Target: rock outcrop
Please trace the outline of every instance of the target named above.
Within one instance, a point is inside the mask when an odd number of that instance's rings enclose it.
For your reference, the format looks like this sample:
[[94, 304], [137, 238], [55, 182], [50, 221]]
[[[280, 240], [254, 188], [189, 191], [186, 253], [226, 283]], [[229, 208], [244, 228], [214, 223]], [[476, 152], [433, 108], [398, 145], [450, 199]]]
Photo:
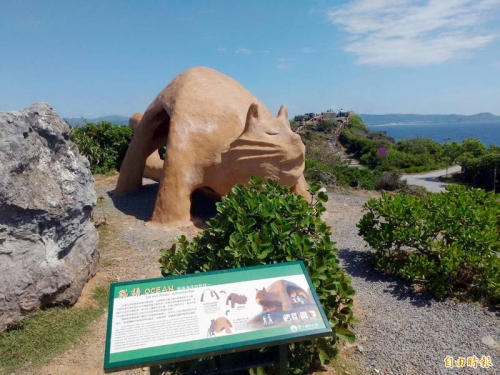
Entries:
[[90, 219], [96, 200], [92, 177], [87, 159], [80, 155], [76, 145], [69, 141], [69, 127], [50, 106], [44, 103], [37, 103], [18, 112], [0, 112], [0, 332], [20, 320], [26, 315], [42, 307], [58, 304], [70, 305], [76, 302], [85, 283], [95, 272], [99, 256], [97, 250], [98, 234]]
[[[247, 183], [252, 175], [276, 180], [282, 185], [290, 186], [292, 192], [301, 195], [307, 200], [311, 200], [303, 173], [305, 164], [305, 147], [300, 137], [291, 130], [286, 107], [282, 106], [275, 118], [261, 102], [235, 80], [212, 69], [201, 67], [196, 67], [181, 73], [155, 98], [144, 114], [138, 113], [131, 118], [131, 125], [136, 129], [121, 167], [116, 189], [117, 194], [138, 190], [142, 185], [142, 176], [161, 180], [151, 221], [157, 224], [169, 226], [179, 226], [190, 225], [193, 220], [190, 214], [192, 193], [199, 189], [209, 189], [220, 196], [226, 194], [236, 183]], [[158, 157], [156, 151], [165, 144], [167, 149], [164, 162]]]

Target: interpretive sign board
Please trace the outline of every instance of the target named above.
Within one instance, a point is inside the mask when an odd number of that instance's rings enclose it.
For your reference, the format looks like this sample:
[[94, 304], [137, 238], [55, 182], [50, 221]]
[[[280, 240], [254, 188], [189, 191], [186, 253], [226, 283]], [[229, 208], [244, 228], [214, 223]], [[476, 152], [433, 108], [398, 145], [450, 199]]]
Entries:
[[304, 340], [327, 335], [331, 329], [303, 263], [299, 262], [286, 263], [210, 272], [111, 284], [104, 368], [108, 372], [185, 360], [198, 357]]

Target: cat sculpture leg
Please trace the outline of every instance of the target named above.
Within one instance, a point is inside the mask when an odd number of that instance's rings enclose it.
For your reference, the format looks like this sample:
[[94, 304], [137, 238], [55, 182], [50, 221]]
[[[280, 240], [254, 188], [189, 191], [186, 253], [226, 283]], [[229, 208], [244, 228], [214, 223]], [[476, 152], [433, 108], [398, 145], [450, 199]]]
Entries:
[[309, 192], [307, 183], [303, 174], [302, 174], [297, 181], [291, 188], [290, 190], [291, 192], [302, 196], [308, 203], [312, 203], [312, 198]]
[[[130, 123], [131, 128], [134, 129], [134, 135], [128, 149], [120, 169], [120, 173], [115, 191], [116, 193], [120, 194], [139, 190], [142, 186], [142, 179], [147, 160], [162, 146], [166, 144], [169, 127], [169, 118], [162, 106], [157, 106], [147, 110], [144, 115], [137, 113], [131, 118]], [[158, 161], [159, 157], [154, 159], [155, 164], [162, 163]]]
[[[178, 227], [188, 226], [193, 224], [190, 213], [191, 205], [191, 195], [197, 188], [201, 187], [202, 179], [202, 171], [198, 171], [199, 167], [197, 161], [198, 155], [194, 152], [186, 152], [186, 150], [197, 150], [189, 139], [183, 139], [183, 141], [176, 144], [171, 139], [180, 139], [180, 137], [170, 136], [167, 145], [167, 149], [163, 169], [163, 178], [160, 182], [159, 188], [153, 213], [151, 219], [151, 223], [162, 224], [168, 224], [169, 226]], [[175, 124], [175, 119], [171, 119], [171, 132], [182, 131], [183, 127]], [[180, 159], [179, 155], [184, 155]]]

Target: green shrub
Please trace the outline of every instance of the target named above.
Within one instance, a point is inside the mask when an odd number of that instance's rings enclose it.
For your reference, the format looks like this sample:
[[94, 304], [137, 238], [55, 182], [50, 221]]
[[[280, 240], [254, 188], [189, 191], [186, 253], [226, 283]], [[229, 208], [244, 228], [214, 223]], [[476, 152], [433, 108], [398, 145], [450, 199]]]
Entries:
[[70, 138], [78, 147], [81, 154], [85, 156], [89, 160], [92, 173], [107, 173], [114, 170], [119, 170], [120, 167], [132, 138], [133, 130], [127, 126], [114, 125], [109, 122], [103, 121], [97, 124], [87, 122], [84, 126], [72, 128], [71, 134]]
[[375, 190], [384, 190], [391, 191], [398, 190], [406, 186], [406, 181], [403, 181], [400, 179], [402, 175], [399, 171], [388, 171], [390, 172], [385, 172], [380, 175], [375, 182]]
[[327, 119], [319, 121], [316, 125], [316, 131], [330, 133], [332, 129], [336, 126], [336, 120], [334, 119]]
[[251, 178], [248, 188], [237, 184], [217, 205], [217, 215], [207, 223], [209, 228], [198, 235], [190, 242], [183, 236], [168, 250], [161, 250], [160, 264], [163, 276], [277, 263], [300, 260], [304, 262], [316, 291], [329, 320], [334, 332], [331, 336], [289, 346], [289, 372], [295, 374], [305, 374], [309, 368], [334, 356], [339, 339], [349, 342], [354, 341], [354, 335], [350, 329], [353, 323], [352, 305], [354, 292], [349, 279], [339, 264], [335, 244], [330, 238], [331, 233], [329, 227], [322, 221], [321, 216], [325, 209], [321, 202], [327, 201], [327, 195], [318, 191], [318, 187], [310, 188], [316, 202], [309, 204], [300, 196], [290, 193], [288, 188], [279, 186], [277, 182], [269, 180], [263, 183], [261, 178]]
[[481, 143], [479, 139], [471, 139], [469, 138], [464, 140], [463, 139], [461, 147], [462, 149], [462, 153], [470, 153], [476, 158], [481, 156], [485, 154], [487, 150], [485, 145]]
[[366, 134], [359, 134], [357, 130], [345, 129], [339, 136], [339, 141], [346, 147], [346, 151], [350, 154], [360, 157], [367, 153], [374, 151], [376, 151], [377, 147], [375, 142], [369, 139]]
[[401, 170], [407, 173], [419, 173], [431, 171], [445, 168], [447, 164], [434, 164], [430, 165], [418, 166], [413, 166], [406, 168], [405, 168]]
[[352, 129], [356, 129], [363, 132], [368, 133], [369, 131], [368, 127], [365, 124], [360, 116], [356, 114], [351, 114], [348, 126], [348, 128]]
[[[476, 158], [472, 152], [466, 152], [457, 157], [457, 162], [462, 166], [462, 176], [465, 181], [470, 183], [475, 187], [480, 187], [489, 190], [494, 190], [499, 191], [498, 187], [500, 186], [500, 147], [491, 145], [486, 151]], [[472, 140], [468, 140], [470, 145]]]
[[477, 189], [467, 189], [461, 186], [450, 186], [447, 192], [436, 194], [428, 194], [422, 197], [384, 194], [380, 200], [370, 200], [364, 207], [367, 212], [357, 225], [360, 234], [370, 246], [376, 250], [373, 259], [377, 269], [399, 275], [412, 281], [421, 283], [423, 287], [439, 297], [455, 294], [480, 299], [484, 298], [493, 303], [500, 303], [500, 259], [498, 255], [500, 248], [500, 203], [494, 195]]
[[443, 153], [443, 146], [429, 138], [420, 138], [419, 137], [406, 140], [402, 140], [397, 142], [396, 146], [397, 150], [407, 154], [418, 155], [439, 155]]
[[346, 176], [349, 180], [349, 186], [353, 187], [357, 187], [368, 190], [375, 190], [375, 182], [378, 177], [378, 172], [367, 169], [361, 169], [349, 167], [345, 167], [345, 172], [347, 176]]

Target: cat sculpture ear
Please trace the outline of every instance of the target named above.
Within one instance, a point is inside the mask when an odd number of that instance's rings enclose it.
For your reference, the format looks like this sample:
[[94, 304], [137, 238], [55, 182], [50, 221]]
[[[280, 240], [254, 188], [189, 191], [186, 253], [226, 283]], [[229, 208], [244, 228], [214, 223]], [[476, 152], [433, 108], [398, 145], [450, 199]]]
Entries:
[[242, 133], [242, 135], [256, 130], [256, 124], [258, 123], [259, 117], [259, 108], [258, 104], [254, 103], [252, 103], [249, 108], [247, 114], [246, 118], [245, 127]]
[[285, 105], [282, 105], [279, 110], [277, 117], [278, 118], [282, 118], [286, 120], [289, 124], [288, 112], [287, 109]]

